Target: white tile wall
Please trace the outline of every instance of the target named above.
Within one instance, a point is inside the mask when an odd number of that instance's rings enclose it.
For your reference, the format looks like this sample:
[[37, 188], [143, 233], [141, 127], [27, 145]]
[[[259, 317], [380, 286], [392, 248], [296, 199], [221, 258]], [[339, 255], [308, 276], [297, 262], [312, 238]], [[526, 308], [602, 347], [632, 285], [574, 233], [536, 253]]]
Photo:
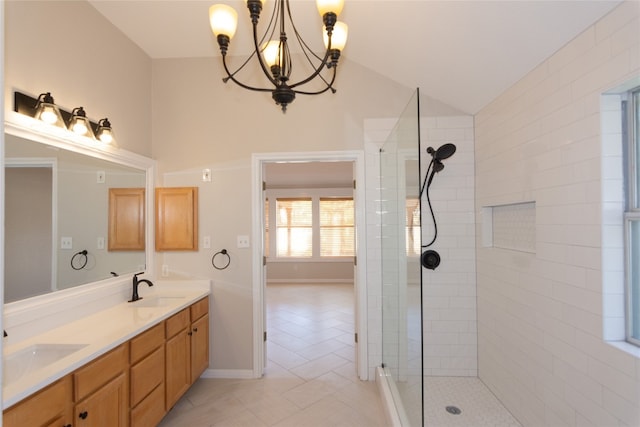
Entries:
[[[477, 376], [477, 360], [475, 263], [474, 173], [473, 118], [468, 116], [421, 118], [422, 150], [431, 145], [436, 148], [449, 141], [457, 145], [457, 150], [453, 157], [445, 161], [445, 169], [434, 178], [430, 193], [438, 221], [438, 239], [432, 248], [438, 250], [442, 259], [441, 265], [434, 271], [423, 272], [423, 299], [425, 375]], [[382, 361], [382, 351], [383, 337], [377, 333], [382, 327], [381, 313], [382, 289], [380, 278], [381, 249], [379, 245], [381, 233], [379, 212], [384, 209], [380, 196], [380, 188], [369, 184], [367, 196], [367, 228], [369, 247], [367, 251], [368, 261], [369, 319], [369, 370], [371, 379], [375, 369]], [[379, 182], [379, 150], [396, 124], [396, 120], [372, 119], [365, 122], [365, 149], [367, 183]], [[426, 202], [423, 200], [423, 241], [430, 241], [432, 237], [431, 218], [425, 214]], [[384, 337], [385, 341], [397, 342], [397, 337]], [[430, 160], [425, 151], [422, 155], [424, 162]], [[424, 163], [421, 170], [425, 171], [429, 163]]]
[[620, 326], [619, 298], [623, 276], [620, 271], [619, 212], [621, 198], [619, 134], [615, 117], [615, 101], [602, 94], [632, 78], [640, 76], [640, 2], [625, 2], [547, 60], [476, 115], [476, 213], [480, 215], [481, 207], [535, 200], [540, 217], [536, 219], [536, 254], [518, 253], [477, 245], [478, 325], [479, 376], [524, 426], [578, 425], [617, 426], [640, 426], [640, 354], [608, 343], [604, 339], [617, 339]]
[[[437, 223], [438, 233], [437, 239], [429, 249], [436, 250], [441, 258], [441, 264], [434, 270], [422, 269], [424, 318], [423, 331], [424, 374], [428, 376], [477, 376], [477, 341], [475, 263], [474, 171], [473, 118], [469, 116], [434, 117], [421, 120], [422, 150], [422, 172], [426, 171], [431, 158], [426, 152], [428, 145], [436, 149], [446, 143], [456, 144], [456, 153], [451, 157], [443, 161], [445, 168], [434, 177], [429, 193]], [[433, 238], [434, 228], [425, 195], [423, 196], [422, 209], [423, 243], [428, 244]]]

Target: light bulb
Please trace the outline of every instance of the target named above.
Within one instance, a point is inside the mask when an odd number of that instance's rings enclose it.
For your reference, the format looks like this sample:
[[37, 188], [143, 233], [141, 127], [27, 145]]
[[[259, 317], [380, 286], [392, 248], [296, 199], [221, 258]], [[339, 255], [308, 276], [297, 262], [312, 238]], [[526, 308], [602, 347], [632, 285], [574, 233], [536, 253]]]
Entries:
[[225, 35], [232, 39], [235, 34], [237, 27], [237, 12], [230, 6], [222, 4], [215, 4], [209, 8], [210, 25], [214, 35]]
[[73, 132], [80, 135], [84, 135], [87, 133], [88, 129], [85, 123], [81, 120], [76, 120], [72, 127]]
[[[348, 27], [345, 23], [338, 21], [334, 26], [332, 34], [331, 43], [331, 49], [335, 49], [341, 51], [343, 50], [346, 44], [348, 32]], [[328, 37], [326, 31], [323, 31], [323, 37], [325, 48], [329, 47], [328, 46]]]
[[50, 106], [43, 106], [42, 111], [40, 116], [41, 120], [49, 124], [55, 124], [58, 120], [58, 116], [55, 111], [54, 107]]
[[320, 16], [324, 16], [327, 13], [332, 12], [339, 16], [343, 8], [344, 4], [344, 0], [317, 0], [316, 2], [317, 6]]
[[268, 42], [263, 46], [263, 56], [268, 66], [271, 67], [278, 64], [279, 60], [280, 50], [280, 42], [277, 40], [272, 40]]

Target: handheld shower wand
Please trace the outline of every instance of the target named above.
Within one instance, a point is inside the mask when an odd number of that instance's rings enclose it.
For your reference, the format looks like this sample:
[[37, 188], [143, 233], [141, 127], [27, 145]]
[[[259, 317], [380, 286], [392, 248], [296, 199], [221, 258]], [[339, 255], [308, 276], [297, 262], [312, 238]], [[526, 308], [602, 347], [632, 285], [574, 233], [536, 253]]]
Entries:
[[[427, 200], [434, 226], [434, 236], [430, 243], [421, 246], [428, 249], [436, 240], [437, 236], [437, 224], [429, 193], [429, 189], [432, 183], [435, 174], [441, 172], [444, 168], [442, 161], [452, 156], [456, 150], [456, 146], [451, 143], [447, 143], [435, 150], [431, 147], [427, 147], [427, 153], [431, 154], [432, 158], [427, 169], [423, 183], [420, 192], [420, 197], [425, 191]], [[433, 270], [440, 264], [440, 255], [435, 251], [429, 250], [422, 253], [422, 263], [424, 267]]]

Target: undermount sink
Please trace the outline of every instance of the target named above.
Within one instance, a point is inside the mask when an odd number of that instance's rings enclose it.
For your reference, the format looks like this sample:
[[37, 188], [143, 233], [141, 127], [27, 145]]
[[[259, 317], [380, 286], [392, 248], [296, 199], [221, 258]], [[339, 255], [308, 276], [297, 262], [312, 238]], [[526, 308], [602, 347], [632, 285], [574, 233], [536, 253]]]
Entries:
[[181, 296], [152, 296], [150, 297], [145, 297], [135, 302], [131, 303], [131, 307], [162, 307], [167, 306], [176, 302], [180, 300], [185, 298]]
[[3, 357], [3, 385], [8, 385], [18, 380], [25, 375], [39, 370], [64, 358], [86, 347], [86, 344], [35, 344], [21, 350], [8, 354]]

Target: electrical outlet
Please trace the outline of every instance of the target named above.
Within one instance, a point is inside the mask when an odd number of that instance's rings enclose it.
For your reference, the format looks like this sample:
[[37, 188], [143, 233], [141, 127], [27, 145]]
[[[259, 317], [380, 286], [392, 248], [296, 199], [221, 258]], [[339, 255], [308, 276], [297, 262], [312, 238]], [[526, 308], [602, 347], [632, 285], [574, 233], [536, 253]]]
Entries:
[[164, 277], [168, 277], [169, 275], [169, 266], [167, 264], [163, 264], [162, 267], [161, 275]]
[[249, 248], [250, 244], [249, 243], [249, 236], [244, 235], [241, 235], [237, 236], [237, 248]]
[[106, 175], [104, 171], [97, 171], [96, 176], [97, 183], [102, 184], [100, 183], [105, 183]]
[[203, 239], [203, 245], [202, 245], [204, 249], [210, 249], [211, 247], [211, 241], [210, 236], [204, 236]]
[[211, 182], [211, 173], [210, 169], [207, 168], [202, 170], [202, 181], [205, 182]]
[[99, 249], [100, 250], [105, 248], [105, 241], [104, 237], [98, 237], [97, 240], [97, 249]]
[[61, 237], [60, 249], [71, 249], [73, 248], [72, 237]]

